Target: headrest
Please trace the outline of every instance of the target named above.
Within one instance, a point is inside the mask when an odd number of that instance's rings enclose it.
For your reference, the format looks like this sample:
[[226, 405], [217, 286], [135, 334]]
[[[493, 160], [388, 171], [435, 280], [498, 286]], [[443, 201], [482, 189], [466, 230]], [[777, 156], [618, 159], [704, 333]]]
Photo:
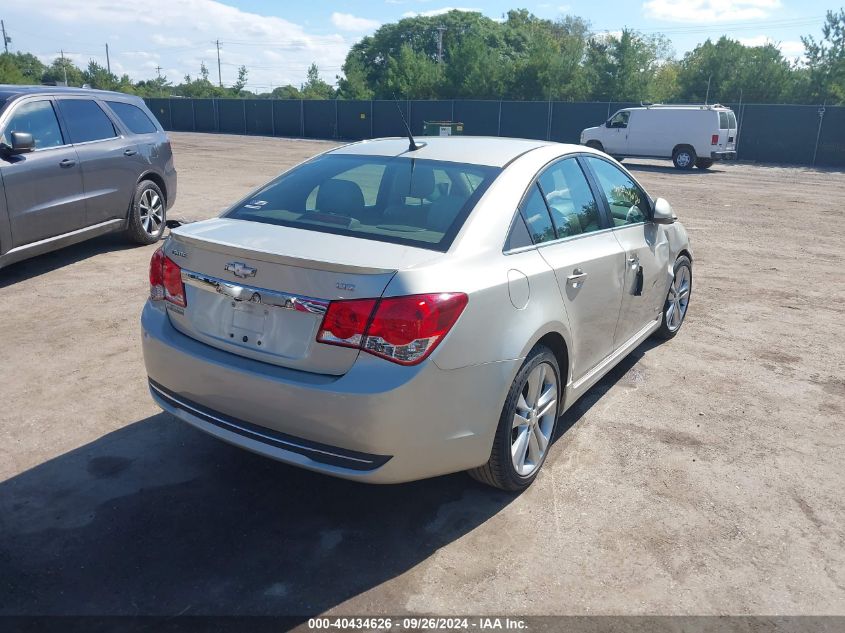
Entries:
[[346, 180], [332, 178], [322, 183], [319, 187], [316, 199], [316, 210], [346, 216], [358, 216], [364, 208], [364, 197], [361, 189], [356, 183]]
[[411, 176], [410, 190], [408, 196], [415, 198], [429, 198], [434, 191], [435, 187], [435, 181], [433, 169], [429, 167], [424, 167], [416, 166], [413, 170]]

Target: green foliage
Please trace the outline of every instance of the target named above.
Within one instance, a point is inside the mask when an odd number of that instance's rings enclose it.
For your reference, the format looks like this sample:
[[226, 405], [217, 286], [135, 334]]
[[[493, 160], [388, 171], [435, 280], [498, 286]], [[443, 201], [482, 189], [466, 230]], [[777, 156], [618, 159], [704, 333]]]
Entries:
[[810, 99], [817, 102], [824, 100], [845, 103], [845, 8], [836, 13], [828, 10], [822, 32], [822, 38], [817, 40], [811, 36], [801, 37], [804, 45], [808, 71], [805, 78]]
[[[662, 35], [647, 35], [627, 28], [618, 34], [593, 34], [587, 21], [570, 15], [557, 20], [542, 19], [523, 9], [508, 11], [500, 22], [478, 12], [453, 10], [441, 15], [411, 17], [384, 25], [352, 46], [343, 65], [343, 75], [337, 77], [337, 90], [321, 78], [316, 63], [311, 63], [304, 83], [298, 88], [288, 84], [257, 95], [247, 90], [248, 67], [241, 66], [232, 87], [224, 88], [211, 81], [208, 67], [203, 62], [196, 77], [188, 75], [175, 86], [165, 76], [134, 82], [127, 76], [116, 77], [92, 59], [83, 71], [67, 59], [57, 58], [48, 66], [29, 53], [0, 53], [0, 83], [66, 82], [71, 85], [122, 91], [149, 97], [179, 96], [200, 98], [247, 97], [286, 99], [451, 99], [455, 98], [520, 100], [696, 102], [705, 100], [727, 102], [845, 103], [845, 10], [829, 11], [820, 37], [804, 36], [805, 61], [786, 60], [775, 43], [749, 47], [727, 37], [705, 41], [679, 59], [674, 59], [670, 42]], [[442, 33], [442, 48], [439, 56], [438, 43]]]
[[306, 81], [301, 88], [301, 99], [331, 99], [334, 95], [334, 89], [330, 85], [320, 78], [318, 66], [312, 62], [307, 72]]

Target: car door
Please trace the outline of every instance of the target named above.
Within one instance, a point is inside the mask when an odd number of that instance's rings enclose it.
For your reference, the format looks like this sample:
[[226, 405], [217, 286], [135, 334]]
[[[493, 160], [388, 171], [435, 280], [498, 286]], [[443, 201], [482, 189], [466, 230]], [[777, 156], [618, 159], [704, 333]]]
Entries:
[[668, 291], [670, 247], [665, 232], [661, 226], [651, 221], [652, 215], [651, 201], [643, 190], [627, 173], [611, 162], [596, 156], [586, 156], [582, 159], [590, 171], [602, 198], [601, 202], [606, 204], [614, 226], [612, 233], [623, 251], [625, 256], [623, 287], [620, 312], [613, 343], [614, 348], [620, 347], [659, 317], [665, 296]]
[[570, 325], [573, 344], [573, 380], [579, 380], [611, 353], [614, 331], [620, 307], [624, 256], [621, 248], [609, 229], [605, 215], [595, 199], [577, 159], [571, 157], [557, 161], [544, 170], [525, 198], [521, 211], [540, 254], [554, 271]]
[[0, 143], [10, 144], [11, 132], [26, 132], [32, 135], [35, 149], [29, 153], [17, 155], [0, 154], [0, 172], [5, 190], [8, 216], [13, 248], [22, 246], [77, 230], [85, 226], [85, 208], [81, 170], [76, 152], [65, 137], [56, 114], [54, 103], [50, 97], [26, 98], [13, 105], [0, 122]]
[[121, 132], [96, 99], [84, 97], [68, 97], [58, 99], [59, 108], [69, 135], [79, 157], [85, 194], [87, 223], [92, 226], [113, 219], [126, 217], [139, 175], [137, 145]]
[[616, 155], [625, 155], [628, 150], [628, 123], [632, 112], [623, 110], [616, 113], [607, 122], [606, 127], [608, 128], [604, 138], [603, 145], [604, 151], [609, 154]]

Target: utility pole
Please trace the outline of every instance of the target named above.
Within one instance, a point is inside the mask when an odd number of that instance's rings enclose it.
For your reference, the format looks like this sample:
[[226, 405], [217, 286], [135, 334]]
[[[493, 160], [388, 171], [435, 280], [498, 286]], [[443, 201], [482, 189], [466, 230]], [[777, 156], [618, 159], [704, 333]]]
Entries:
[[158, 80], [159, 79], [160, 81], [161, 77], [161, 71], [162, 69], [160, 65], [159, 64], [156, 68]]
[[105, 45], [106, 54], [107, 66], [107, 70], [110, 76], [111, 72], [110, 65], [109, 46], [107, 42]]
[[437, 56], [438, 64], [442, 62], [443, 37], [443, 32], [448, 28], [442, 25], [441, 25], [437, 27], [438, 35], [438, 49]]
[[60, 53], [62, 61], [62, 65], [64, 76], [64, 82], [66, 86], [67, 84], [67, 69], [63, 52], [61, 49]]
[[6, 53], [8, 53], [8, 45], [11, 41], [11, 37], [6, 35], [5, 26], [3, 20], [0, 20], [0, 30], [2, 30], [2, 35], [4, 48]]
[[708, 105], [709, 101], [709, 95], [712, 76], [712, 73], [708, 78], [707, 90], [705, 100], [705, 105]]
[[222, 88], [223, 87], [222, 80], [221, 64], [220, 57], [220, 49], [219, 38], [216, 42], [217, 51], [218, 73], [219, 86]]

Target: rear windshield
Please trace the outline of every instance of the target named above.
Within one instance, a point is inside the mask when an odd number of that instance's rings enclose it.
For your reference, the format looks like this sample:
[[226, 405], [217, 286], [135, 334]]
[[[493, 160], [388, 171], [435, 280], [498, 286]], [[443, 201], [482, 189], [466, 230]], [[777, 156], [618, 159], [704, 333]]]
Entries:
[[266, 223], [408, 245], [442, 251], [448, 249], [476, 202], [501, 170], [493, 167], [407, 158], [331, 154], [318, 157], [284, 174], [226, 213], [223, 217]]
[[733, 111], [719, 111], [720, 129], [734, 129], [737, 127], [736, 123], [736, 119]]

